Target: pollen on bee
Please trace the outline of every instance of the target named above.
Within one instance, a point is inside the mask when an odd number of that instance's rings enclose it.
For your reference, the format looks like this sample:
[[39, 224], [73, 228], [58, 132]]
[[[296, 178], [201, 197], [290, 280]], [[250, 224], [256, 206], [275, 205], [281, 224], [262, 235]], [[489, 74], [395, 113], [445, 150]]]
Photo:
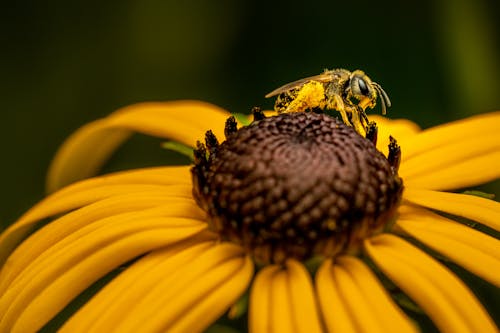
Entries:
[[302, 86], [299, 91], [296, 98], [291, 102], [287, 108], [287, 112], [302, 112], [308, 109], [319, 108], [324, 108], [325, 98], [325, 92], [324, 85], [317, 81], [310, 81]]
[[375, 101], [367, 96], [360, 101], [358, 105], [364, 110], [368, 107], [374, 107]]

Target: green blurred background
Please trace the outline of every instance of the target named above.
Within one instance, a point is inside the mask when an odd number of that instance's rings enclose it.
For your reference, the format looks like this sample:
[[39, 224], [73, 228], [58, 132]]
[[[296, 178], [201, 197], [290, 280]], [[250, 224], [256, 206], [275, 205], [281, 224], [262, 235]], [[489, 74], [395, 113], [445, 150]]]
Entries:
[[[253, 106], [272, 107], [273, 100], [263, 99], [264, 94], [284, 83], [319, 73], [325, 68], [362, 69], [388, 92], [393, 102], [389, 117], [408, 117], [425, 127], [477, 113], [500, 109], [500, 6], [498, 0], [354, 1], [184, 1], [145, 0], [141, 1], [28, 1], [3, 1], [0, 13], [0, 79], [1, 169], [2, 181], [0, 223], [9, 223], [44, 195], [44, 176], [51, 158], [59, 145], [72, 131], [87, 122], [106, 115], [119, 107], [142, 101], [190, 98], [212, 102], [235, 112], [247, 112]], [[140, 142], [115, 163], [117, 169], [141, 164], [149, 156], [155, 155], [148, 163], [154, 164], [169, 157], [157, 145]], [[491, 189], [499, 189], [496, 183]]]
[[[0, 225], [7, 225], [44, 195], [44, 177], [51, 158], [62, 141], [78, 127], [128, 104], [139, 102], [190, 98], [213, 102], [233, 112], [248, 112], [252, 106], [272, 107], [273, 101], [264, 99], [264, 95], [283, 83], [319, 73], [325, 68], [362, 69], [388, 92], [393, 103], [388, 116], [409, 118], [426, 127], [475, 114], [500, 109], [500, 4], [499, 0], [317, 1], [163, 1], [157, 0], [129, 1], [27, 1], [2, 1], [0, 13], [0, 140], [2, 159], [0, 173], [2, 178], [0, 214]], [[179, 156], [160, 149], [158, 140], [137, 136], [114, 156], [110, 170], [178, 161]], [[480, 188], [486, 192], [500, 194], [499, 181]]]

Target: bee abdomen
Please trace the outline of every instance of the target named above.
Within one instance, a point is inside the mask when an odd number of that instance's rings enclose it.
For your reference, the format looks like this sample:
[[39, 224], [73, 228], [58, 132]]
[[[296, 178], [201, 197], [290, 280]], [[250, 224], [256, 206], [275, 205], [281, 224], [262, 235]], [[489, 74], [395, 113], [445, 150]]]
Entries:
[[274, 108], [277, 113], [278, 111], [278, 114], [286, 112], [289, 106], [297, 96], [298, 94], [299, 89], [292, 89], [292, 90], [279, 94], [277, 98], [276, 99]]

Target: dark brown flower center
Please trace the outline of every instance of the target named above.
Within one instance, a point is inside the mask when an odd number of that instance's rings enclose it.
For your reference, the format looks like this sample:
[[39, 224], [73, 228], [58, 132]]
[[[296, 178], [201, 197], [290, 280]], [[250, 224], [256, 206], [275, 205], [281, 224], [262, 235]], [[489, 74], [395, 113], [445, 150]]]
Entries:
[[195, 165], [192, 170], [194, 196], [198, 204], [207, 212], [210, 227], [224, 239], [240, 244], [260, 263], [280, 262], [290, 257], [302, 260], [318, 255], [333, 255], [358, 248], [361, 240], [380, 231], [391, 220], [401, 196], [403, 186], [395, 167], [372, 143], [338, 120], [325, 114], [305, 113], [291, 113], [263, 119], [238, 130], [233, 118], [226, 124], [226, 140], [220, 145], [211, 132], [207, 132], [206, 145], [199, 144], [195, 154]]

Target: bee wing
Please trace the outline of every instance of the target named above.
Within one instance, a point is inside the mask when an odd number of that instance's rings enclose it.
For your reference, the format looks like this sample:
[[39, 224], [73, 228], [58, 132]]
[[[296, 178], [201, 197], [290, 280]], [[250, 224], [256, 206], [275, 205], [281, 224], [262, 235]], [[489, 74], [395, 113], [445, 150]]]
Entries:
[[310, 81], [327, 82], [331, 82], [333, 78], [333, 76], [331, 72], [326, 72], [321, 74], [301, 79], [284, 85], [274, 90], [266, 95], [265, 94], [265, 98], [269, 98], [290, 90], [301, 86], [306, 83]]

